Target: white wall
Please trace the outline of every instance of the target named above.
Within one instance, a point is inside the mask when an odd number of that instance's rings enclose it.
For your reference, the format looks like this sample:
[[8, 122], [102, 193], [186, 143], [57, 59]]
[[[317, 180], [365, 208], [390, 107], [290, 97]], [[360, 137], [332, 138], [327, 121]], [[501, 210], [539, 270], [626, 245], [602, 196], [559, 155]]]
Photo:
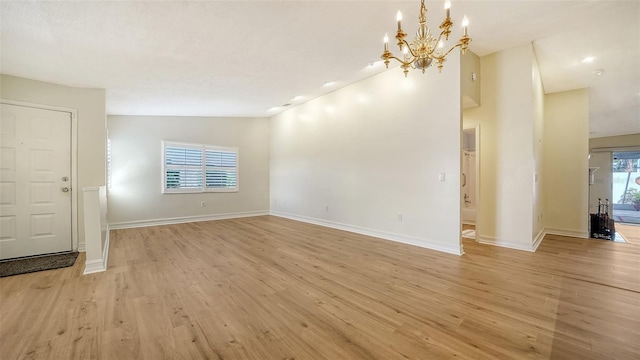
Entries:
[[[266, 214], [269, 210], [269, 120], [265, 118], [217, 118], [195, 117], [125, 116], [108, 116], [108, 127], [112, 151], [111, 187], [109, 191], [108, 218], [111, 228], [203, 220], [228, 217]], [[170, 140], [239, 148], [239, 193], [162, 194], [161, 140]], [[207, 207], [201, 207], [201, 202], [205, 202]]]
[[78, 195], [76, 206], [78, 210], [78, 217], [77, 230], [80, 248], [84, 248], [84, 213], [82, 188], [89, 186], [98, 186], [105, 185], [105, 145], [106, 137], [105, 90], [98, 89], [75, 88], [5, 75], [0, 75], [0, 98], [32, 103], [73, 109], [77, 110], [77, 164], [77, 189], [73, 189]]
[[588, 164], [589, 102], [589, 93], [588, 88], [545, 95], [544, 157], [543, 163], [544, 169], [543, 182], [546, 195], [544, 207], [545, 225], [547, 232], [563, 235], [583, 237], [588, 237], [588, 209], [589, 203]]
[[107, 270], [109, 247], [109, 231], [106, 217], [107, 207], [106, 186], [88, 187], [83, 188], [84, 207], [85, 209], [85, 231], [86, 253], [84, 274], [99, 272]]
[[535, 171], [540, 168], [536, 163], [534, 141], [538, 140], [535, 135], [534, 124], [539, 123], [540, 104], [535, 58], [531, 43], [490, 55], [481, 58], [481, 75], [482, 105], [476, 108], [466, 109], [464, 113], [464, 127], [471, 127], [480, 124], [480, 140], [478, 146], [480, 150], [479, 195], [476, 238], [481, 242], [520, 249], [532, 250], [536, 247], [532, 235], [535, 231], [533, 222], [535, 203], [534, 198], [540, 190], [535, 183]]
[[[425, 75], [413, 70], [406, 79], [399, 69], [393, 69], [300, 105], [271, 118], [271, 209], [274, 214], [349, 230], [458, 254], [461, 250], [460, 239], [460, 148], [461, 144], [460, 55], [455, 52], [450, 55], [441, 75], [436, 69], [429, 69]], [[439, 181], [439, 173], [445, 173], [446, 181]]]

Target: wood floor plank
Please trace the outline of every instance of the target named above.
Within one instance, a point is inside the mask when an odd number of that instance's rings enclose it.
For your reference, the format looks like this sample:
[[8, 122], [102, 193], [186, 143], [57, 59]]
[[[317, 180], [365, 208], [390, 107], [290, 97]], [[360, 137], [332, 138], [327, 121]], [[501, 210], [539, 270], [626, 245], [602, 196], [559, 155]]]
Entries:
[[463, 257], [271, 216], [255, 217], [111, 231], [109, 267], [106, 272], [82, 276], [84, 253], [73, 267], [0, 279], [0, 358], [5, 359], [447, 359], [640, 359], [640, 230], [624, 228], [628, 243], [573, 238], [548, 235], [535, 253], [482, 245], [465, 238]]

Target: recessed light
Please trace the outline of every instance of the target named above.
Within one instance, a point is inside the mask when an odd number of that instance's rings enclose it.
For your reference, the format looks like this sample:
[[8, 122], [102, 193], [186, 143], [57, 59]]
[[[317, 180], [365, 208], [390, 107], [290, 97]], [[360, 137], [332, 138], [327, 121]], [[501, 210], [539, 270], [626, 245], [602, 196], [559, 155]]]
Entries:
[[323, 84], [324, 87], [329, 87], [334, 85], [336, 83], [332, 81], [328, 81]]
[[594, 74], [597, 76], [601, 76], [603, 74], [603, 70], [602, 69], [598, 69], [594, 71]]
[[276, 111], [280, 109], [280, 107], [272, 107], [267, 110], [267, 111], [271, 112]]
[[294, 97], [293, 97], [291, 101], [298, 101], [304, 99], [304, 96], [299, 95]]
[[582, 61], [584, 63], [589, 63], [593, 62], [595, 58], [592, 56], [587, 56], [589, 57], [585, 57]]

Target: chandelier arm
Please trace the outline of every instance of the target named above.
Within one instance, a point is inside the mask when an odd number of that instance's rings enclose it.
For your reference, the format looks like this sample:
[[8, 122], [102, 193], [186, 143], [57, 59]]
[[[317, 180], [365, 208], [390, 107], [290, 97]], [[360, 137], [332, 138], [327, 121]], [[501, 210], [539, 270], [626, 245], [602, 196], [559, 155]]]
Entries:
[[[404, 44], [407, 48], [409, 52], [414, 59], [414, 61], [416, 57], [417, 59], [417, 55], [416, 55], [411, 47], [408, 42], [404, 39], [403, 38], [400, 42]], [[400, 50], [402, 51], [402, 49], [400, 46]]]
[[463, 44], [460, 42], [459, 42], [455, 44], [457, 45], [452, 46], [449, 50], [441, 55], [440, 58], [444, 58], [452, 51], [457, 47], [461, 47]]
[[397, 57], [392, 55], [393, 56], [388, 57], [388, 59], [394, 59], [403, 65], [409, 65], [415, 61], [415, 57], [409, 61], [405, 61]]
[[[437, 49], [437, 45], [442, 39], [444, 32], [441, 32], [438, 37], [436, 43], [436, 47]], [[445, 39], [446, 42], [449, 39]]]
[[[436, 41], [436, 47], [433, 48], [431, 52], [427, 53], [430, 55], [434, 53], [437, 48], [437, 44], [441, 41], [443, 36], [445, 37], [445, 40], [443, 41], [447, 41], [448, 39], [448, 37], [446, 33], [446, 30], [443, 30], [439, 35]], [[450, 49], [445, 55], [445, 57], [451, 50], [457, 46], [461, 46], [462, 45], [459, 40], [459, 42]]]

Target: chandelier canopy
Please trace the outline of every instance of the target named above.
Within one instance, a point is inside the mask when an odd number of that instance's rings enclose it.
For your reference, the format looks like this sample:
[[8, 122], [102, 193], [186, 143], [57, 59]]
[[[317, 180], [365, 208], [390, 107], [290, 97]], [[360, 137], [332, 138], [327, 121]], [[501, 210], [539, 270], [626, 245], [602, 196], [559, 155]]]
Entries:
[[401, 58], [397, 57], [390, 52], [388, 48], [388, 35], [385, 33], [384, 42], [384, 51], [381, 57], [388, 69], [391, 58], [400, 62], [406, 77], [410, 68], [421, 69], [424, 74], [426, 69], [437, 62], [439, 71], [441, 71], [447, 55], [456, 47], [460, 47], [461, 52], [464, 56], [471, 38], [468, 35], [467, 29], [468, 25], [468, 20], [465, 15], [462, 22], [463, 30], [463, 34], [456, 44], [446, 51], [444, 49], [445, 41], [448, 41], [453, 23], [450, 17], [450, 9], [451, 5], [450, 0], [445, 0], [446, 17], [439, 27], [441, 31], [437, 38], [432, 35], [426, 23], [426, 19], [427, 9], [425, 5], [425, 1], [421, 0], [419, 20], [419, 27], [415, 37], [410, 44], [405, 38], [408, 35], [402, 31], [402, 15], [399, 10], [397, 14], [397, 24], [398, 28], [396, 34], [397, 44], [402, 54]]

